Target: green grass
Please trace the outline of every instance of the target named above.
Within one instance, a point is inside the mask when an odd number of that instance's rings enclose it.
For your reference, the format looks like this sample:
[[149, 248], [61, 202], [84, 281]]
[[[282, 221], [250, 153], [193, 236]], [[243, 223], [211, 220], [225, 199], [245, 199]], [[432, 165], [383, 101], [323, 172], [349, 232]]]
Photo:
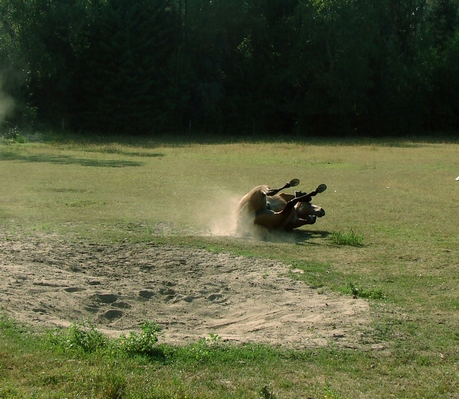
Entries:
[[342, 232], [336, 232], [332, 233], [331, 237], [332, 241], [339, 245], [359, 246], [363, 245], [364, 238], [363, 235], [356, 234], [353, 229], [350, 229], [348, 233]]
[[[42, 143], [24, 139], [25, 143], [0, 142], [1, 191], [0, 196], [0, 230], [6, 238], [53, 234], [68, 240], [146, 242], [193, 246], [247, 256], [280, 259], [303, 272], [290, 274], [316, 289], [369, 300], [373, 322], [373, 334], [362, 339], [369, 344], [360, 349], [334, 348], [292, 350], [256, 345], [228, 345], [223, 342], [198, 342], [184, 348], [155, 343], [164, 356], [147, 356], [119, 351], [70, 352], [52, 343], [47, 332], [31, 331], [5, 319], [0, 322], [0, 398], [135, 398], [299, 398], [451, 398], [459, 392], [459, 302], [457, 298], [459, 251], [457, 228], [459, 184], [453, 180], [458, 174], [459, 144], [422, 141], [378, 141], [245, 142], [239, 139], [232, 142], [172, 140], [141, 141], [62, 139], [45, 134]], [[299, 189], [306, 191], [324, 182], [329, 190], [314, 198], [328, 213], [314, 225], [305, 227], [278, 241], [251, 241], [228, 236], [232, 222], [229, 212], [235, 201], [256, 184], [280, 185], [296, 176], [301, 180]]]
[[[100, 338], [96, 338], [95, 349], [88, 352], [85, 344], [83, 348], [69, 346], [65, 338], [57, 339], [48, 335], [38, 334], [4, 319], [0, 324], [2, 338], [0, 348], [0, 394], [2, 398], [94, 397], [99, 398], [222, 398], [305, 397], [318, 398], [383, 397], [389, 393], [396, 397], [439, 397], [453, 393], [457, 386], [457, 380], [452, 372], [458, 359], [451, 359], [451, 354], [433, 354], [425, 350], [419, 354], [414, 348], [393, 347], [389, 350], [359, 351], [331, 347], [311, 350], [294, 350], [274, 348], [256, 344], [232, 346], [211, 337], [183, 347], [163, 345], [157, 342], [157, 353], [134, 353], [124, 351], [116, 341], [99, 346]], [[378, 331], [384, 337], [389, 333], [381, 327]], [[417, 382], [421, 376], [426, 382]], [[386, 329], [391, 327], [384, 323]]]

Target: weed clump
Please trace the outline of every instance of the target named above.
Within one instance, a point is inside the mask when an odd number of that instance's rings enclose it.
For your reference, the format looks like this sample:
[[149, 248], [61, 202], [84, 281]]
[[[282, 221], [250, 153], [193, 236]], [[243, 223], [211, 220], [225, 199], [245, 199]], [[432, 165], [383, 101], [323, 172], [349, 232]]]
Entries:
[[119, 347], [125, 352], [129, 354], [134, 354], [150, 356], [156, 355], [158, 351], [156, 344], [158, 341], [158, 335], [160, 334], [161, 330], [158, 324], [154, 322], [145, 321], [141, 328], [142, 332], [138, 334], [132, 331], [128, 336], [122, 335], [117, 341]]
[[350, 229], [349, 232], [340, 232], [332, 233], [332, 234], [331, 238], [334, 243], [338, 245], [345, 245], [354, 246], [358, 247], [363, 245], [363, 241], [364, 239], [363, 235], [357, 234], [355, 233], [353, 229]]
[[85, 324], [73, 323], [69, 328], [62, 330], [61, 329], [55, 330], [48, 335], [51, 343], [62, 348], [67, 351], [81, 351], [87, 353], [94, 353], [100, 351], [108, 350], [112, 353], [124, 353], [130, 355], [157, 356], [159, 351], [156, 345], [158, 341], [158, 336], [161, 331], [160, 327], [154, 322], [145, 321], [141, 327], [142, 331], [140, 333], [130, 332], [129, 335], [122, 335], [118, 338], [114, 339], [110, 339], [99, 331], [91, 324]]
[[86, 353], [94, 353], [106, 347], [109, 341], [107, 337], [106, 337], [91, 324], [86, 324], [74, 323], [65, 330], [57, 329], [49, 333], [49, 338], [51, 343], [62, 348], [67, 351], [82, 351]]
[[384, 296], [383, 292], [379, 289], [370, 290], [368, 289], [363, 289], [356, 286], [351, 282], [349, 282], [349, 286], [351, 293], [352, 294], [354, 298], [378, 299], [382, 299], [385, 297]]

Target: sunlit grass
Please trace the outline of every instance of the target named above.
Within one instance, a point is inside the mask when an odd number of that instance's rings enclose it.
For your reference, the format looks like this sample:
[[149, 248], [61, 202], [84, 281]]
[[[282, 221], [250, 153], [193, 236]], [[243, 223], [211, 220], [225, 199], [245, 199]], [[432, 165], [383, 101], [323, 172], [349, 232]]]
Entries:
[[[149, 241], [206, 248], [213, 251], [227, 251], [240, 255], [280, 259], [301, 272], [290, 275], [321, 291], [370, 300], [374, 330], [363, 350], [327, 348], [318, 350], [286, 351], [262, 346], [234, 347], [219, 344], [216, 349], [164, 347], [165, 362], [95, 355], [67, 356], [53, 350], [43, 338], [3, 321], [0, 336], [0, 397], [165, 397], [251, 397], [272, 394], [279, 398], [313, 397], [416, 397], [433, 398], [450, 397], [458, 391], [459, 371], [457, 300], [459, 249], [457, 226], [459, 185], [454, 179], [458, 174], [459, 144], [399, 141], [379, 143], [372, 141], [335, 143], [326, 141], [255, 143], [239, 141], [191, 143], [177, 140], [131, 142], [82, 140], [75, 138], [66, 141], [15, 143], [0, 143], [1, 190], [0, 195], [0, 224], [3, 236], [56, 235], [72, 240], [121, 241]], [[237, 199], [257, 184], [279, 185], [294, 177], [301, 179], [299, 189], [307, 191], [325, 182], [329, 189], [313, 199], [327, 210], [324, 218], [289, 235], [285, 240], [271, 241], [242, 240], [231, 236], [232, 223], [231, 212]]]
[[[292, 350], [253, 344], [240, 346], [228, 345], [214, 336], [186, 346], [169, 346], [157, 343], [158, 352], [140, 354], [125, 352], [116, 341], [99, 346], [100, 337], [92, 332], [91, 336], [96, 337], [94, 351], [89, 352], [68, 347], [64, 330], [60, 341], [48, 335], [38, 335], [4, 319], [0, 324], [1, 337], [0, 342], [0, 393], [3, 398], [56, 398], [65, 396], [69, 398], [90, 397], [119, 398], [158, 397], [251, 398], [271, 394], [277, 397], [294, 398], [305, 396], [314, 398], [383, 397], [389, 392], [396, 397], [406, 397], [407, 389], [413, 395], [430, 398], [442, 397], [441, 392], [448, 394], [457, 388], [456, 376], [451, 373], [455, 360], [449, 352], [431, 353], [425, 350], [419, 353], [403, 344], [397, 345], [379, 355], [377, 351], [360, 351], [332, 347], [298, 350]], [[377, 322], [377, 332], [383, 340], [392, 335], [397, 326], [389, 320]], [[415, 334], [415, 322], [407, 319], [408, 328]], [[396, 376], [399, 385], [394, 387], [393, 380]], [[421, 378], [427, 379], [424, 385]]]

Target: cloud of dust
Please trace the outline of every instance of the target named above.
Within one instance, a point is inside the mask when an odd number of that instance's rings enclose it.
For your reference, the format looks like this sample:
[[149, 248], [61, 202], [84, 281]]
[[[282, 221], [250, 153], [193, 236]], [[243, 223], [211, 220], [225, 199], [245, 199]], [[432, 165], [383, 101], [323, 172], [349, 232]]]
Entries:
[[14, 108], [14, 102], [13, 98], [3, 91], [2, 86], [2, 81], [0, 77], [0, 123], [2, 123], [5, 119], [7, 117], [11, 114]]
[[227, 193], [221, 193], [222, 197], [213, 204], [213, 208], [210, 214], [208, 214], [208, 227], [212, 235], [219, 236], [223, 236], [234, 235], [236, 232], [237, 223], [236, 212], [240, 197], [235, 195], [231, 195]]
[[216, 192], [203, 203], [201, 205], [198, 212], [194, 216], [195, 222], [205, 229], [210, 235], [217, 236], [227, 236], [234, 235], [236, 231], [236, 212], [237, 206], [241, 197], [227, 191], [222, 190], [217, 192]]

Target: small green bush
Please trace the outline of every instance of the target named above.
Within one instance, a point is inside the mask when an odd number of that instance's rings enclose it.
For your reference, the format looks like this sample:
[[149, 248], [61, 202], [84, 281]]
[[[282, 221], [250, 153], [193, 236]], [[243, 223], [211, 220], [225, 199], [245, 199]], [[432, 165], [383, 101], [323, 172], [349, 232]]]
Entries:
[[7, 142], [18, 143], [27, 143], [28, 141], [27, 137], [21, 133], [21, 132], [18, 127], [7, 122], [3, 122], [3, 126], [0, 126], [0, 137], [1, 141]]
[[189, 346], [188, 350], [190, 358], [195, 359], [200, 361], [204, 361], [210, 358], [213, 350], [219, 348], [221, 337], [217, 334], [212, 334], [212, 332], [208, 338], [202, 338], [196, 343]]
[[50, 341], [55, 345], [61, 346], [66, 350], [81, 350], [88, 353], [92, 353], [104, 348], [108, 345], [108, 339], [91, 324], [87, 325], [83, 324], [73, 323], [67, 330], [55, 330], [50, 333]]
[[132, 354], [154, 356], [158, 354], [158, 350], [155, 346], [158, 341], [158, 336], [161, 330], [159, 325], [154, 322], [145, 321], [142, 326], [142, 332], [138, 334], [132, 331], [128, 336], [122, 335], [118, 340], [118, 346], [127, 353]]

